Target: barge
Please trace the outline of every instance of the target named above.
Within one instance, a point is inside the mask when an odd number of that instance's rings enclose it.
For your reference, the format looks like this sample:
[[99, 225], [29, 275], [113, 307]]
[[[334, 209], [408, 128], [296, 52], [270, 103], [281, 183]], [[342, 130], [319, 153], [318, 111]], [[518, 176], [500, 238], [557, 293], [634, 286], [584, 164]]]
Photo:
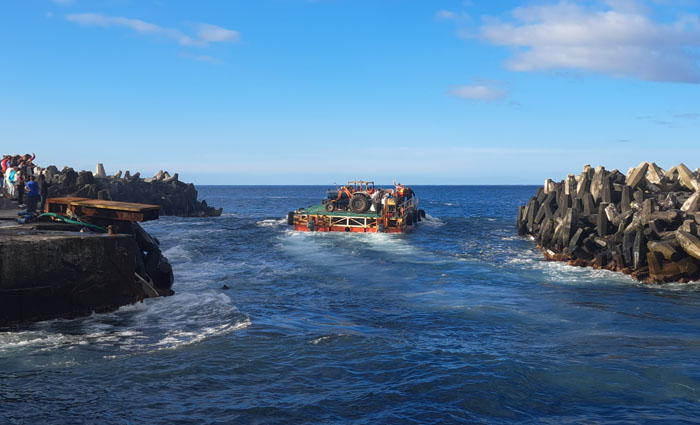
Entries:
[[298, 231], [374, 233], [405, 233], [414, 229], [425, 216], [425, 212], [418, 207], [419, 201], [410, 187], [399, 184], [393, 189], [387, 189], [375, 188], [374, 183], [365, 181], [349, 181], [347, 185], [327, 192], [326, 197], [320, 204], [299, 209], [288, 213], [287, 220], [289, 225]]

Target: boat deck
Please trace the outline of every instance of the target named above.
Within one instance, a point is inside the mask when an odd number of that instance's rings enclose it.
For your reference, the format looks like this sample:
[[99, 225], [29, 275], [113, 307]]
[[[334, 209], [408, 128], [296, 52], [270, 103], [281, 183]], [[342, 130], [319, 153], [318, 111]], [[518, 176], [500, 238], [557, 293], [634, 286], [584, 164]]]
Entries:
[[380, 215], [374, 212], [361, 213], [357, 213], [349, 211], [336, 211], [330, 212], [326, 211], [324, 205], [321, 204], [308, 207], [304, 209], [304, 213], [311, 215], [318, 215], [340, 217], [359, 217], [376, 219], [380, 218]]

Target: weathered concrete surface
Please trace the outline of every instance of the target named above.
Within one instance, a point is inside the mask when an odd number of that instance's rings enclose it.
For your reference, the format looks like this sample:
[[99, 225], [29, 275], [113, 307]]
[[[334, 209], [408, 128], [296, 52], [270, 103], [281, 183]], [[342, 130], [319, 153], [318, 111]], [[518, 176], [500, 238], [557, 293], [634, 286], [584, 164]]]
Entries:
[[135, 239], [129, 235], [106, 236], [88, 233], [28, 231], [2, 228], [0, 232], [0, 326], [60, 317], [71, 317], [113, 310], [121, 306], [143, 300], [146, 296], [141, 284], [135, 281], [135, 259], [138, 248]]

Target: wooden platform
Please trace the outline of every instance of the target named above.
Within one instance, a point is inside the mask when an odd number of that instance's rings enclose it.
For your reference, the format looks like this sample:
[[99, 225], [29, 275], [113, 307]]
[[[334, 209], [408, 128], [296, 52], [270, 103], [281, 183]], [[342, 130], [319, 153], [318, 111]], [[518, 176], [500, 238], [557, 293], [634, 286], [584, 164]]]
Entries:
[[75, 197], [62, 197], [60, 198], [48, 198], [46, 201], [45, 212], [55, 213], [65, 215], [70, 211], [77, 217], [90, 217], [123, 221], [140, 222], [154, 220], [159, 218], [160, 206], [156, 205], [122, 202]]

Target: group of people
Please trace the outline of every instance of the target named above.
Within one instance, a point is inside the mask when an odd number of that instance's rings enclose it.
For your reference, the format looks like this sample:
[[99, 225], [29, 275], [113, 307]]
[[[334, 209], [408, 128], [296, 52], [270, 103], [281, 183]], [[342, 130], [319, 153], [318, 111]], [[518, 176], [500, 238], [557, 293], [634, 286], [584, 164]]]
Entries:
[[20, 209], [26, 207], [27, 212], [36, 212], [39, 205], [39, 211], [43, 211], [48, 193], [48, 184], [45, 179], [44, 175], [38, 171], [38, 169], [33, 162], [36, 157], [36, 154], [26, 154], [24, 155], [3, 155], [2, 159], [0, 163], [2, 174], [0, 181], [0, 186], [3, 196], [9, 199], [16, 200]]
[[348, 203], [352, 198], [354, 193], [359, 192], [369, 195], [370, 201], [370, 206], [369, 211], [380, 213], [388, 198], [396, 198], [396, 204], [399, 205], [412, 198], [415, 194], [413, 190], [408, 186], [403, 185], [394, 181], [395, 188], [392, 190], [376, 189], [373, 183], [367, 182], [361, 182], [355, 185], [349, 183], [347, 186], [340, 186], [337, 190], [336, 198], [331, 201], [337, 204], [345, 197]]
[[415, 194], [413, 190], [409, 186], [405, 186], [400, 183], [396, 184], [394, 181], [395, 187], [394, 193], [397, 199], [397, 203], [401, 203], [412, 198]]

